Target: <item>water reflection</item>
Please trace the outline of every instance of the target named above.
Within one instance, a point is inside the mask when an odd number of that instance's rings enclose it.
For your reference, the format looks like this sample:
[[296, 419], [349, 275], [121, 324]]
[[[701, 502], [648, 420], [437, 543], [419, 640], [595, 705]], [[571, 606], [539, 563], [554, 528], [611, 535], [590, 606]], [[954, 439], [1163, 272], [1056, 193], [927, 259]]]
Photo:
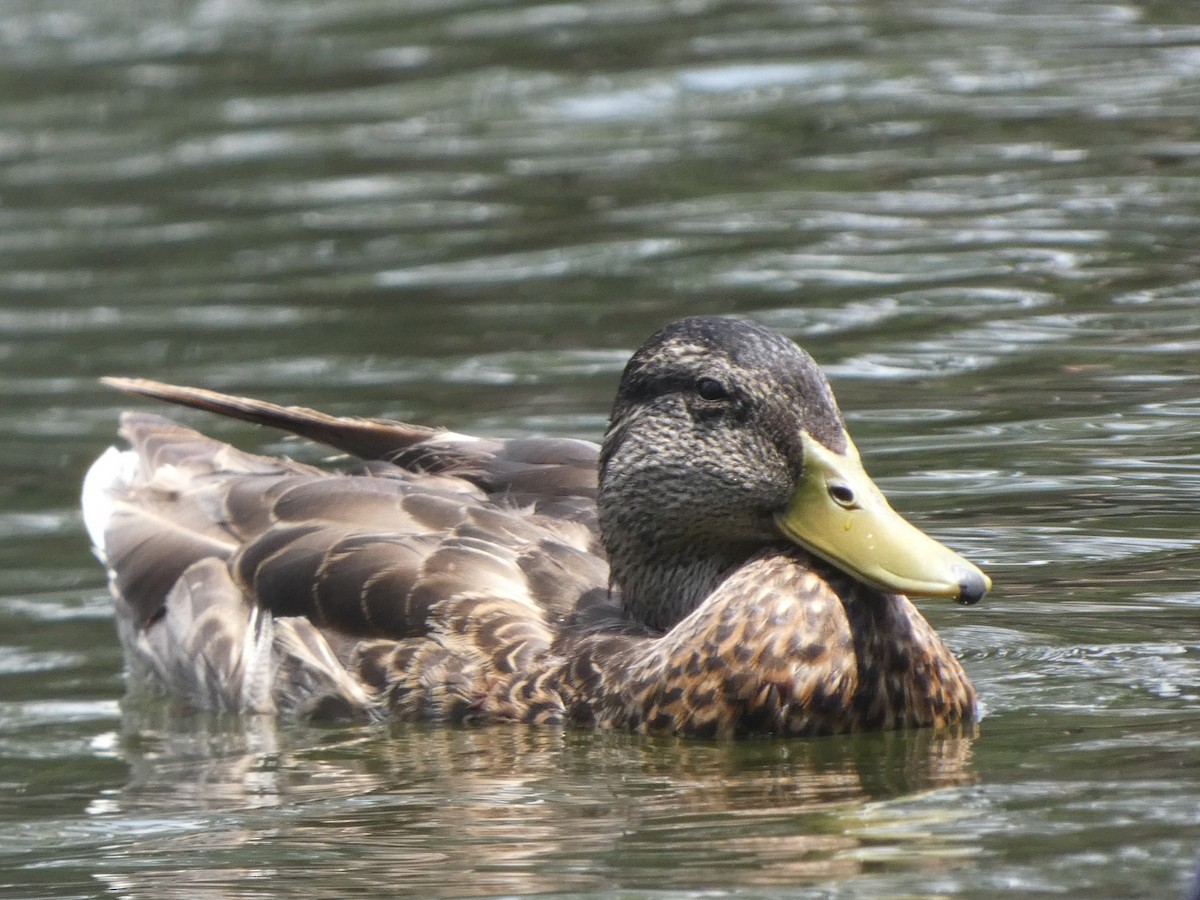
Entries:
[[[401, 726], [380, 731], [314, 729], [262, 719], [235, 720], [189, 714], [157, 702], [126, 711], [119, 750], [131, 773], [124, 787], [95, 799], [89, 809], [95, 827], [111, 836], [97, 877], [109, 888], [137, 896], [180, 896], [189, 891], [220, 891], [263, 869], [277, 879], [279, 861], [302, 853], [332, 862], [352, 846], [360, 884], [379, 889], [399, 878], [409, 891], [429, 896], [543, 892], [552, 888], [595, 889], [620, 873], [623, 883], [658, 888], [696, 883], [807, 884], [858, 873], [879, 860], [920, 870], [950, 869], [971, 853], [940, 804], [923, 811], [906, 804], [935, 792], [965, 789], [979, 780], [971, 759], [975, 734], [922, 732], [824, 740], [709, 743], [514, 727], [448, 729]], [[451, 887], [438, 873], [458, 872]]]

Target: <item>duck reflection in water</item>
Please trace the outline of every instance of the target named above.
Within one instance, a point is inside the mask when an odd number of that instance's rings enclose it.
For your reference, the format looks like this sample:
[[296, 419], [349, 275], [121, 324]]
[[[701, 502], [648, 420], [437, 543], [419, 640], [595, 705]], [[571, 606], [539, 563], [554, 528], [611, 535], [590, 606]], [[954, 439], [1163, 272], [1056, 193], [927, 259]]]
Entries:
[[133, 449], [104, 453], [84, 481], [84, 515], [97, 553], [107, 566], [131, 677], [211, 710], [436, 720], [564, 724], [693, 736], [808, 735], [965, 724], [976, 718], [976, 693], [959, 663], [905, 594], [977, 602], [991, 585], [984, 573], [895, 514], [864, 470], [827, 382], [810, 355], [776, 332], [731, 318], [694, 317], [671, 324], [650, 337], [626, 365], [602, 446], [566, 439], [482, 439], [397, 422], [355, 419], [143, 380], [111, 379], [122, 390], [276, 427], [333, 446], [351, 457], [338, 471], [242, 452], [151, 413], [125, 413], [120, 430]]
[[256, 866], [288, 887], [278, 861], [301, 851], [311, 861], [352, 859], [357, 883], [387, 892], [400, 882], [410, 896], [438, 896], [450, 871], [480, 895], [530, 895], [574, 888], [593, 891], [620, 882], [658, 887], [706, 883], [735, 869], [741, 887], [815, 883], [867, 873], [878, 863], [903, 858], [905, 869], [934, 873], [961, 865], [965, 841], [941, 802], [926, 809], [915, 795], [974, 784], [971, 729], [916, 730], [803, 741], [706, 742], [556, 728], [381, 726], [362, 728], [278, 726], [275, 717], [186, 713], [170, 701], [146, 698], [128, 703], [117, 751], [130, 769], [128, 784], [96, 801], [93, 816], [109, 835], [102, 880], [113, 888], [143, 896], [177, 896], [183, 887], [222, 896]]

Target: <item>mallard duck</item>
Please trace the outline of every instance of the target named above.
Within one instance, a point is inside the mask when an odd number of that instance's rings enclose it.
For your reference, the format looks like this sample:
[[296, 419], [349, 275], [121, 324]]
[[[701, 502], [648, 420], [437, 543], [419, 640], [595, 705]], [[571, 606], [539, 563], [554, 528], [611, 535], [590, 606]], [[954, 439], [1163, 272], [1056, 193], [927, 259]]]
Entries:
[[120, 432], [133, 449], [111, 448], [90, 467], [83, 489], [84, 522], [107, 573], [131, 676], [207, 709], [244, 712], [566, 724], [696, 736], [805, 735], [967, 723], [976, 716], [976, 693], [959, 663], [905, 594], [973, 604], [991, 588], [986, 574], [897, 515], [865, 472], [827, 381], [810, 355], [779, 333], [733, 318], [691, 317], [663, 327], [638, 349], [624, 370], [603, 444], [550, 438], [486, 439], [386, 420], [349, 418], [140, 379], [106, 379], [126, 392], [279, 428], [347, 453], [336, 470], [244, 452], [145, 411], [124, 413]]

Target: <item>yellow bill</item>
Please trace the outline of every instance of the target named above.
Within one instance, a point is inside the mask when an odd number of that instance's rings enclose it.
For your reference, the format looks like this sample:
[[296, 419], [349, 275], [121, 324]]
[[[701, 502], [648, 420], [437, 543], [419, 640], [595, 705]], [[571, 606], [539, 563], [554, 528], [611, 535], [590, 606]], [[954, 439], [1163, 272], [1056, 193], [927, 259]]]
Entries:
[[864, 470], [856, 448], [848, 441], [846, 454], [834, 453], [804, 432], [804, 471], [786, 511], [775, 519], [784, 536], [859, 579], [887, 591], [926, 597], [951, 597], [966, 605], [978, 602], [991, 587], [990, 578], [970, 562], [916, 528], [892, 509], [884, 496]]

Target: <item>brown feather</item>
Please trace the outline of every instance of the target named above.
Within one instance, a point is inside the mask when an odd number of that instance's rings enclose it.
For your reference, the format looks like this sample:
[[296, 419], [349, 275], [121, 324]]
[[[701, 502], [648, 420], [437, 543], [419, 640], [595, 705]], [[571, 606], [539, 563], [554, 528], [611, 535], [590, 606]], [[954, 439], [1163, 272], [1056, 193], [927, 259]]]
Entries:
[[[817, 575], [824, 566], [797, 551], [771, 552], [741, 568], [687, 618], [663, 637], [590, 635], [554, 647], [563, 660], [554, 675], [572, 720], [602, 727], [709, 737], [760, 734], [815, 735], [844, 731], [943, 725], [973, 720], [976, 696], [961, 667], [905, 597], [880, 593], [834, 573]], [[518, 682], [513, 691], [520, 695], [525, 682]]]
[[439, 433], [434, 429], [375, 419], [361, 419], [332, 416], [302, 407], [288, 407], [249, 398], [224, 394], [199, 388], [178, 386], [145, 379], [107, 377], [100, 380], [106, 384], [125, 392], [280, 429], [325, 444], [366, 459], [382, 459]]

